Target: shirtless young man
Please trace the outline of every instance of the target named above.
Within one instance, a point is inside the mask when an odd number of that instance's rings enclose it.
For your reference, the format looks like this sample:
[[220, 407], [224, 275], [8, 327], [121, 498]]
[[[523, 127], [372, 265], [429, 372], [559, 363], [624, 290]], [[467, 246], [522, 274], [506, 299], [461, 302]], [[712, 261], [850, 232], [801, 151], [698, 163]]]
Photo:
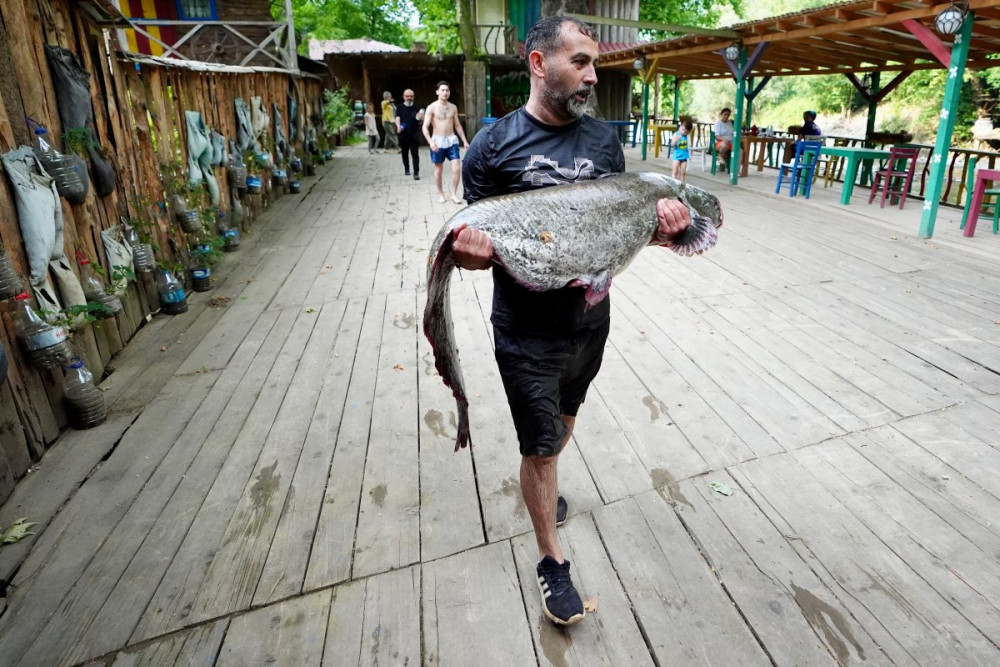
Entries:
[[442, 184], [443, 166], [445, 158], [451, 162], [452, 177], [451, 198], [457, 205], [463, 202], [458, 196], [458, 188], [461, 177], [461, 162], [459, 148], [459, 136], [464, 148], [468, 149], [469, 145], [459, 118], [456, 105], [449, 102], [450, 88], [447, 82], [442, 81], [438, 83], [436, 91], [438, 99], [427, 107], [423, 123], [423, 133], [429, 144], [431, 160], [434, 167], [434, 174], [440, 202], [446, 201]]

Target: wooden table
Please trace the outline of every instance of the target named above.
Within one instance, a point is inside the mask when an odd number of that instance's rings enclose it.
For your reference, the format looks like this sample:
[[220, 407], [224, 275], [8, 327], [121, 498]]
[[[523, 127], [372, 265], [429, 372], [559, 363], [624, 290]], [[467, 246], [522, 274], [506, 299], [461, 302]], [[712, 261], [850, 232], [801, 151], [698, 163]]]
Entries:
[[663, 132], [673, 132], [678, 129], [678, 125], [674, 124], [660, 123], [650, 123], [649, 127], [655, 131], [654, 138], [654, 158], [658, 158], [661, 147], [663, 144]]
[[974, 234], [980, 211], [983, 201], [987, 183], [992, 182], [1000, 181], [1000, 170], [981, 168], [976, 171], [975, 178], [975, 182], [972, 199], [967, 214], [967, 221], [963, 233], [965, 237], [972, 237]]
[[849, 204], [857, 176], [859, 165], [864, 161], [870, 166], [873, 159], [888, 159], [891, 151], [880, 149], [872, 149], [860, 147], [832, 146], [826, 146], [820, 149], [821, 155], [835, 156], [846, 158], [847, 163], [840, 203], [845, 206]]
[[740, 176], [744, 177], [748, 175], [749, 167], [749, 158], [752, 146], [756, 144], [761, 144], [761, 147], [755, 163], [756, 163], [758, 172], [763, 171], [764, 167], [764, 159], [767, 148], [776, 144], [781, 144], [783, 155], [785, 149], [790, 145], [794, 144], [796, 139], [788, 137], [779, 137], [744, 135], [741, 140], [741, 157]]

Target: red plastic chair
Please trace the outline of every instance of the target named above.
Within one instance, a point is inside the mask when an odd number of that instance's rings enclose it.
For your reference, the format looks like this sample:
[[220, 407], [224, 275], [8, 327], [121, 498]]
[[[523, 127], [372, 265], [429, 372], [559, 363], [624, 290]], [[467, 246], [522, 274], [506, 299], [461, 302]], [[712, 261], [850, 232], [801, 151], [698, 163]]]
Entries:
[[900, 198], [900, 210], [904, 207], [906, 199], [910, 189], [918, 157], [921, 150], [920, 148], [906, 148], [893, 146], [890, 150], [890, 154], [887, 164], [887, 168], [876, 171], [874, 175], [873, 183], [869, 198], [869, 205], [873, 202], [879, 191], [881, 185], [882, 191], [880, 207], [884, 208], [887, 195]]

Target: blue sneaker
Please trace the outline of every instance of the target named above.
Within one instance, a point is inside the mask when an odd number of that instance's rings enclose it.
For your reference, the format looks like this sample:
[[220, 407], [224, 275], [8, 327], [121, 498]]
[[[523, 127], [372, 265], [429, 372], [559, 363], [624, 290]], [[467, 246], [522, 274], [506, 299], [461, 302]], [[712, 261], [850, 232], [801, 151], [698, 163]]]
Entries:
[[570, 563], [567, 559], [561, 564], [557, 563], [551, 556], [546, 555], [538, 564], [536, 568], [538, 585], [542, 598], [542, 608], [545, 615], [553, 622], [560, 625], [573, 625], [584, 618], [585, 612], [582, 601], [573, 584], [570, 575]]

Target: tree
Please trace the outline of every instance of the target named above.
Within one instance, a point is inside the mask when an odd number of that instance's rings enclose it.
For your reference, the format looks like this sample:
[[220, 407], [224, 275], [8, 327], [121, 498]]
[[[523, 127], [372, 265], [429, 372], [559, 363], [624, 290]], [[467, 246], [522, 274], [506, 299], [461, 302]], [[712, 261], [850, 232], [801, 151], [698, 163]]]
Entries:
[[457, 3], [453, 0], [411, 0], [420, 17], [420, 24], [415, 33], [415, 39], [426, 43], [430, 52], [452, 54], [460, 52], [461, 41], [459, 35], [457, 12]]
[[[292, 0], [292, 8], [297, 40], [301, 53], [308, 51], [308, 39], [348, 39], [369, 37], [375, 40], [408, 48], [414, 39], [408, 24], [412, 13], [412, 5], [406, 0]], [[271, 15], [276, 20], [285, 20], [285, 0], [271, 0]]]

